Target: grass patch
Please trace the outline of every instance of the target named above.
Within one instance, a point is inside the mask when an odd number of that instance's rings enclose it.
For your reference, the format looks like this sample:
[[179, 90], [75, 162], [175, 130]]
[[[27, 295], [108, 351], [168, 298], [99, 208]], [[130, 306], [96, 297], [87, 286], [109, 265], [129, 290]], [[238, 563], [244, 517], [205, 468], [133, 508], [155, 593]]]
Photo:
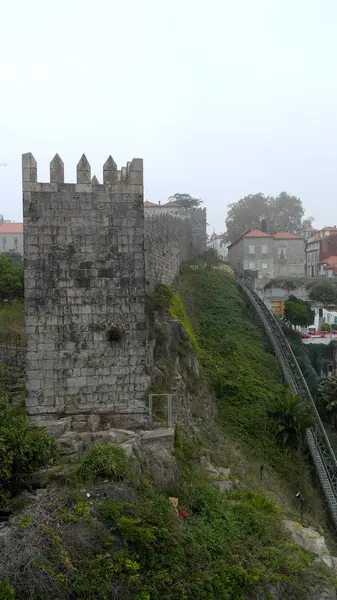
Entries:
[[102, 444], [94, 444], [84, 456], [78, 471], [79, 477], [85, 481], [93, 481], [100, 477], [109, 477], [115, 480], [119, 480], [124, 478], [126, 474], [128, 465], [128, 460], [124, 451], [122, 448], [116, 445]]

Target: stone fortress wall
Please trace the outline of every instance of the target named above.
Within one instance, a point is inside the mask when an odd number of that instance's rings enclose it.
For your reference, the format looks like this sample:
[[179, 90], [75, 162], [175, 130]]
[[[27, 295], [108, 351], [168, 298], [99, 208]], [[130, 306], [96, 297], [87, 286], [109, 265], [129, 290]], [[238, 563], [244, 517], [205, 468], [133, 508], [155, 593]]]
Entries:
[[27, 412], [31, 420], [40, 422], [69, 417], [83, 428], [95, 420], [95, 428], [102, 428], [102, 422], [116, 415], [125, 415], [125, 423], [142, 422], [146, 415], [146, 393], [149, 383], [146, 367], [148, 333], [145, 315], [145, 294], [158, 282], [171, 283], [178, 272], [181, 262], [193, 258], [206, 248], [206, 211], [198, 209], [183, 218], [167, 215], [144, 216], [143, 195], [143, 161], [135, 158], [119, 171], [113, 159], [109, 157], [103, 167], [103, 184], [91, 175], [90, 166], [84, 154], [77, 166], [77, 183], [65, 183], [63, 162], [57, 154], [50, 164], [50, 183], [38, 183], [37, 164], [31, 153], [23, 155], [22, 169], [23, 181], [25, 287], [25, 328], [26, 342]]
[[165, 213], [145, 214], [144, 230], [145, 236], [145, 262], [146, 284], [147, 290], [151, 290], [157, 282], [168, 284], [172, 282], [178, 273], [182, 262], [193, 259], [206, 248], [206, 209], [195, 209], [190, 211], [184, 211], [180, 216], [175, 216]]

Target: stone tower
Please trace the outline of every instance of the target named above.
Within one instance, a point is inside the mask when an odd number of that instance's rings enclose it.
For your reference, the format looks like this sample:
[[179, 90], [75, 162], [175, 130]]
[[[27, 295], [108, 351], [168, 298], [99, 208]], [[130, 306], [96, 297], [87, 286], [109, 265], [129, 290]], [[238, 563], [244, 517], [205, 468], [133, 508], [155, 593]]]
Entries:
[[91, 168], [84, 154], [77, 165], [77, 183], [64, 183], [64, 164], [57, 154], [50, 164], [50, 183], [38, 183], [36, 161], [30, 152], [22, 157], [24, 227], [25, 295], [25, 329], [27, 348], [27, 413], [33, 421], [52, 420], [69, 415], [84, 423], [93, 413], [103, 419], [113, 419], [117, 414], [126, 416], [122, 425], [119, 418], [117, 426], [140, 422], [145, 412], [145, 394], [148, 383], [145, 368], [147, 338], [144, 303], [145, 297], [144, 220], [143, 211], [143, 161], [135, 158], [119, 171], [110, 155], [103, 167], [103, 184], [99, 183], [96, 177], [91, 178]]

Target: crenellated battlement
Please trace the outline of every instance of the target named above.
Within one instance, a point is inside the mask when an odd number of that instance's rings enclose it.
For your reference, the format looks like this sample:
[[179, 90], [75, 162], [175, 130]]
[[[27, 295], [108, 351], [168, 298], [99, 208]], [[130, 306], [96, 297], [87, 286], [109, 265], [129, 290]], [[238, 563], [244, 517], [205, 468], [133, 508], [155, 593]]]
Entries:
[[91, 165], [84, 154], [77, 164], [76, 183], [65, 183], [64, 163], [58, 153], [50, 162], [50, 182], [39, 182], [37, 162], [31, 152], [22, 156], [24, 232], [25, 287], [25, 328], [27, 344], [27, 413], [32, 418], [55, 418], [66, 415], [84, 415], [108, 413], [143, 414], [145, 410], [145, 394], [148, 383], [146, 371], [145, 276], [143, 184], [143, 161], [135, 158], [119, 170], [110, 155], [103, 165], [102, 184], [91, 172]]
[[[143, 159], [135, 158], [119, 170], [113, 158], [109, 156], [103, 166], [102, 173], [103, 184], [100, 184], [96, 176], [91, 177], [91, 166], [85, 154], [83, 154], [77, 165], [76, 185], [83, 186], [74, 191], [91, 193], [93, 190], [93, 186], [101, 186], [101, 189], [107, 188], [107, 191], [111, 191], [111, 187], [121, 183], [130, 186], [143, 186]], [[22, 154], [22, 175], [23, 191], [31, 192], [44, 191], [50, 192], [58, 190], [58, 184], [65, 185], [64, 174], [64, 164], [60, 156], [56, 154], [50, 163], [50, 178], [49, 182], [38, 182], [37, 163], [34, 157], [31, 153]]]

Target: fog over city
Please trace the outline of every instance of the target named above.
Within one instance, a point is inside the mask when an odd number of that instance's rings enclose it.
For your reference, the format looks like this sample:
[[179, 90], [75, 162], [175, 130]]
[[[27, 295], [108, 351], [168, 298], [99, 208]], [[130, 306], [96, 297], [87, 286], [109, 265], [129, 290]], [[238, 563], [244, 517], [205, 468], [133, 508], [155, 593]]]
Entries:
[[76, 164], [84, 151], [97, 177], [102, 181], [102, 165], [111, 153], [119, 167], [134, 157], [144, 157], [146, 200], [163, 202], [174, 193], [183, 192], [202, 199], [207, 207], [209, 230], [223, 231], [227, 205], [245, 195], [259, 192], [276, 196], [283, 190], [302, 199], [307, 216], [314, 215], [316, 227], [337, 224], [337, 84], [335, 60], [337, 53], [337, 3], [333, 0], [285, 0], [281, 3], [264, 0], [210, 0], [173, 0], [163, 3], [152, 0], [120, 2], [76, 0], [53, 3], [34, 0], [28, 3], [19, 0], [13, 4], [5, 3], [1, 8], [0, 70], [0, 163], [7, 165], [0, 167], [0, 212], [8, 219], [21, 220], [21, 153], [31, 151], [37, 160], [39, 181], [48, 180], [48, 163], [57, 151], [65, 163], [66, 181], [75, 181]]

